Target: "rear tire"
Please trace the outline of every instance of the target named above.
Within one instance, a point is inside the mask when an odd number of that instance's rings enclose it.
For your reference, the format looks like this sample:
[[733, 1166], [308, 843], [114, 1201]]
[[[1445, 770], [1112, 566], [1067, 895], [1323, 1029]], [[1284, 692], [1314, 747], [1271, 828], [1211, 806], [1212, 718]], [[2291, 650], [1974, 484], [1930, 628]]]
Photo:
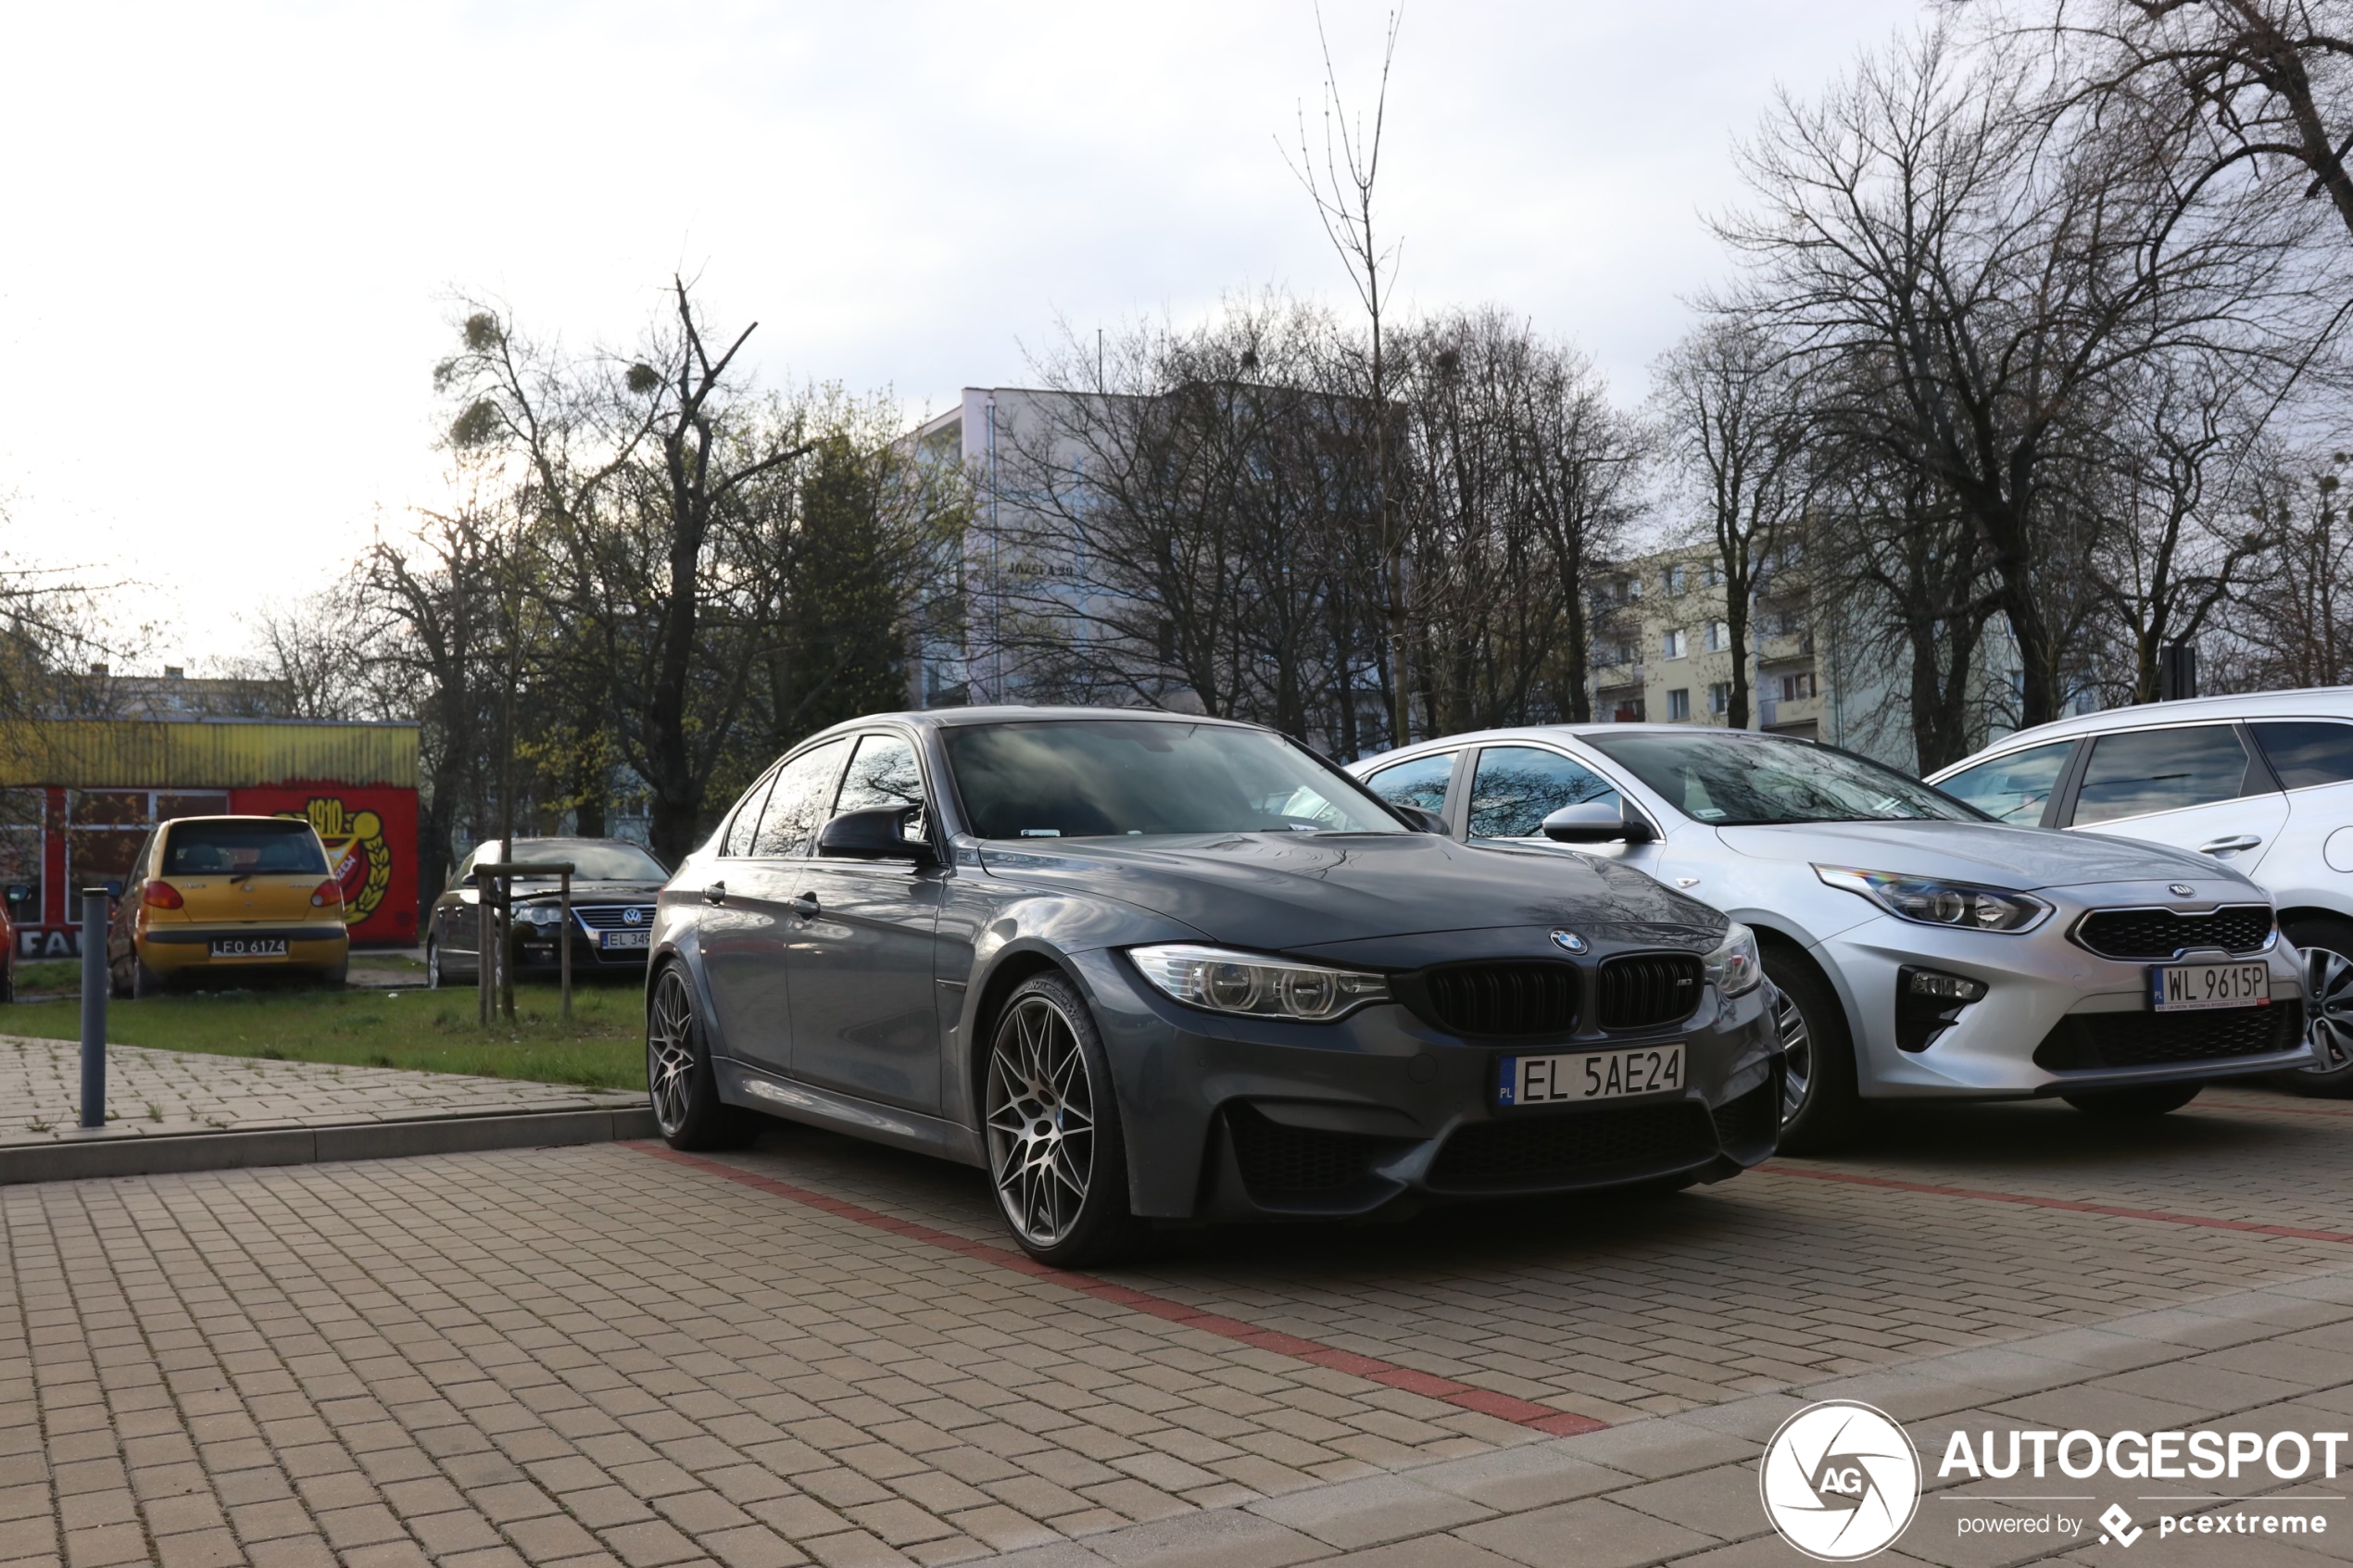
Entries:
[[2192, 1102], [2206, 1085], [2200, 1083], [2147, 1085], [2065, 1095], [2060, 1098], [2082, 1113], [2102, 1119], [2121, 1120], [2151, 1119], [2171, 1112]]
[[129, 996], [136, 1000], [164, 996], [169, 987], [167, 976], [145, 964], [144, 960], [134, 957], [132, 962], [132, 972]]
[[1026, 982], [1007, 999], [992, 1032], [983, 1086], [984, 1123], [992, 1183], [1006, 1226], [1027, 1255], [1054, 1268], [1076, 1268], [1128, 1255], [1139, 1246], [1147, 1228], [1131, 1214], [1123, 1130], [1110, 1071], [1089, 1009], [1059, 973], [1041, 973]]
[[1761, 947], [1764, 972], [1780, 994], [1777, 1013], [1786, 1066], [1785, 1088], [1779, 1151], [1798, 1156], [1836, 1150], [1854, 1135], [1861, 1111], [1852, 1036], [1843, 1007], [1833, 990], [1812, 965], [1778, 942]]
[[2275, 1076], [2275, 1083], [2296, 1093], [2318, 1098], [2353, 1098], [2353, 922], [2333, 917], [2302, 917], [2283, 923], [2282, 935], [2302, 951], [2309, 1001], [2308, 1035], [2317, 1065]]
[[721, 1098], [693, 988], [683, 967], [673, 962], [657, 978], [648, 1002], [648, 1066], [649, 1098], [661, 1136], [673, 1148], [691, 1151], [725, 1149], [748, 1144], [757, 1134], [761, 1120], [755, 1113], [726, 1104]]

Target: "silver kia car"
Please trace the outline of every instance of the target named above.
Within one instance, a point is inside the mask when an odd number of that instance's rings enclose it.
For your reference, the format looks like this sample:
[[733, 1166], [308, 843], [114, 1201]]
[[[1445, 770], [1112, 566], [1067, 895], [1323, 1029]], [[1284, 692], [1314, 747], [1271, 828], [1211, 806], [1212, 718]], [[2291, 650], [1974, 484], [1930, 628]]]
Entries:
[[2278, 937], [2271, 897], [2237, 871], [2193, 852], [2118, 839], [2067, 835], [2007, 825], [1906, 775], [1850, 753], [1789, 737], [1676, 725], [1591, 724], [1500, 730], [1438, 739], [1360, 761], [1352, 768], [1383, 799], [1434, 814], [1451, 835], [1472, 844], [1567, 847], [1634, 866], [1754, 929], [1781, 1000], [1786, 1062], [1783, 1148], [1828, 1148], [1855, 1127], [1867, 1099], [2062, 1098], [2088, 1113], [2157, 1115], [2186, 1104], [2206, 1082], [2308, 1064], [2300, 972]]

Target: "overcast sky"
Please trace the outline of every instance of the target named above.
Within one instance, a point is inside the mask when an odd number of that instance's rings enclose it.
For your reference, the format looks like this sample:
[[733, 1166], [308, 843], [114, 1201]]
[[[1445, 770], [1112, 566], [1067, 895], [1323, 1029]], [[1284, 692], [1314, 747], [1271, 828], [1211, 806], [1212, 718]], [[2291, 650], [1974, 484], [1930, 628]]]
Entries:
[[[965, 385], [1017, 383], [1060, 315], [1079, 330], [1147, 313], [1197, 318], [1224, 292], [1271, 284], [1336, 300], [1347, 286], [1276, 145], [1320, 96], [1314, 11], [1290, 0], [1171, 6], [454, 5], [12, 6], [0, 60], [0, 495], [8, 552], [133, 580], [120, 614], [157, 624], [147, 662], [202, 665], [244, 645], [239, 611], [313, 589], [439, 489], [429, 366], [447, 346], [452, 290], [493, 292], [532, 327], [583, 345], [634, 336], [673, 269], [697, 274], [717, 326], [758, 321], [755, 362], [772, 383], [829, 377], [937, 409]], [[1409, 305], [1496, 302], [1585, 345], [1631, 401], [1648, 361], [1688, 324], [1681, 298], [1722, 271], [1702, 218], [1737, 197], [1725, 153], [1780, 84], [1806, 94], [1918, 15], [1916, 0], [1428, 0], [1403, 13], [1381, 201], [1404, 245], [1401, 282]], [[1334, 0], [1324, 10], [1345, 86], [1368, 94], [1387, 6]]]

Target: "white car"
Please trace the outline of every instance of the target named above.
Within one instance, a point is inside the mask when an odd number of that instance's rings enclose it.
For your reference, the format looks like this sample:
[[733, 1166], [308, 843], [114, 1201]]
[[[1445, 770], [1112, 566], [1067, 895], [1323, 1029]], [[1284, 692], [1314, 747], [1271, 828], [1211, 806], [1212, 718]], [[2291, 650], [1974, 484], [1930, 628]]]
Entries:
[[2299, 968], [2278, 938], [2270, 897], [2235, 870], [2187, 850], [2003, 825], [1901, 773], [1847, 753], [1793, 738], [1680, 725], [1590, 724], [1501, 730], [1429, 741], [1351, 765], [1384, 799], [1435, 814], [1450, 834], [1475, 843], [1565, 846], [1619, 859], [1754, 929], [1767, 973], [1781, 993], [1787, 1081], [1782, 1148], [1828, 1148], [1854, 1127], [1865, 1099], [1996, 1099], [2057, 1095], [2089, 1113], [2158, 1115], [2188, 1102], [2208, 1080], [2294, 1069], [2308, 1064]]
[[2306, 1093], [2353, 1096], [2353, 687], [2334, 687], [2178, 701], [2103, 711], [2022, 731], [1932, 776], [1932, 784], [2005, 822], [2142, 840], [2196, 852], [2249, 878], [2271, 894], [2284, 940], [2302, 951], [2308, 986], [2313, 1065], [2282, 1081]]

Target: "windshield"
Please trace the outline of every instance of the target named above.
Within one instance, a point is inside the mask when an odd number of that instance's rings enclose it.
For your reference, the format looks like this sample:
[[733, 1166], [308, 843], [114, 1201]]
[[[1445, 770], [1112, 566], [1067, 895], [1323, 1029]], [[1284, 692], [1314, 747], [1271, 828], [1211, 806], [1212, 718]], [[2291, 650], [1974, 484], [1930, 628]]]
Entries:
[[[521, 863], [546, 864], [572, 863], [574, 882], [598, 881], [662, 883], [670, 873], [648, 851], [628, 843], [544, 839], [516, 841], [516, 859]], [[500, 843], [491, 840], [479, 850], [475, 858], [486, 863], [499, 860]]]
[[1247, 729], [1153, 720], [1020, 722], [951, 727], [945, 734], [947, 753], [973, 833], [992, 839], [1084, 837], [1281, 831], [1405, 833], [1409, 831], [1348, 778], [1275, 734]]
[[1646, 734], [1585, 734], [1579, 738], [1631, 771], [1669, 803], [1697, 821], [1718, 826], [1881, 820], [1987, 821], [1982, 814], [1895, 771], [1848, 754], [1797, 741], [1727, 733]]
[[308, 820], [259, 820], [181, 821], [168, 831], [162, 872], [165, 876], [283, 874], [324, 876], [328, 870], [321, 847]]

